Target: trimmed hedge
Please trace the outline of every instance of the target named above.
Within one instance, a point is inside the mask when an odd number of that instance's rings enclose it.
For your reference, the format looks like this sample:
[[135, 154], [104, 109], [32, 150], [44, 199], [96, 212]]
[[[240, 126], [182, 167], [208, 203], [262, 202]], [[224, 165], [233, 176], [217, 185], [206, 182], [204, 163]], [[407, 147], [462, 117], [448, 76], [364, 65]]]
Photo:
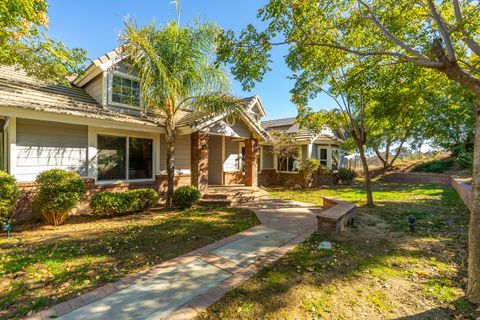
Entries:
[[354, 180], [357, 176], [357, 173], [353, 170], [345, 168], [339, 168], [338, 171], [338, 183], [349, 185], [351, 185]]
[[20, 196], [20, 192], [16, 184], [16, 179], [12, 176], [6, 172], [0, 170], [0, 219], [2, 224], [5, 218], [9, 223], [12, 219], [15, 211], [16, 206], [16, 202], [19, 196]]
[[101, 216], [112, 216], [123, 215], [142, 212], [158, 204], [159, 197], [157, 192], [152, 189], [137, 189], [124, 192], [103, 192], [94, 194], [91, 199], [90, 206], [93, 214]]
[[201, 194], [199, 190], [194, 186], [182, 186], [177, 189], [173, 194], [172, 199], [174, 206], [184, 209], [190, 208], [198, 202], [201, 198]]
[[86, 194], [86, 187], [83, 180], [78, 173], [59, 169], [52, 169], [40, 173], [37, 177], [36, 182], [39, 185], [34, 203], [35, 206], [42, 215], [46, 222], [50, 224], [57, 225], [61, 224], [67, 219], [69, 211], [74, 208], [81, 199]]

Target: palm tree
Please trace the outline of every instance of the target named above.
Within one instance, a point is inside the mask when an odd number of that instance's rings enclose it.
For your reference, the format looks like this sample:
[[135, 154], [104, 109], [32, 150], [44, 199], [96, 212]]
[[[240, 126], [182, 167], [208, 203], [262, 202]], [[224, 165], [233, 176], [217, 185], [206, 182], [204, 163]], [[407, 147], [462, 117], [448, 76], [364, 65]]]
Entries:
[[239, 100], [230, 95], [230, 83], [226, 72], [216, 62], [216, 40], [220, 28], [210, 23], [197, 23], [191, 26], [180, 26], [177, 22], [173, 21], [163, 26], [159, 26], [153, 22], [146, 26], [139, 27], [132, 20], [126, 20], [124, 29], [120, 36], [121, 46], [133, 69], [139, 75], [141, 86], [141, 95], [143, 103], [147, 108], [152, 109], [160, 115], [166, 130], [167, 152], [167, 179], [168, 183], [166, 207], [170, 209], [173, 191], [174, 179], [174, 159], [176, 116], [180, 110], [204, 111], [213, 114], [220, 114], [239, 108]]

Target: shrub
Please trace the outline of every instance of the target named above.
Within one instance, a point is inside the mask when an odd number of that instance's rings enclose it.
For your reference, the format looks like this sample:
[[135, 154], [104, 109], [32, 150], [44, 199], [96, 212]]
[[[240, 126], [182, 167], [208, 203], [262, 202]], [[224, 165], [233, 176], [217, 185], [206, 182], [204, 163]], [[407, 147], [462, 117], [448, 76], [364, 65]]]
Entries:
[[62, 224], [68, 216], [68, 212], [76, 206], [86, 192], [86, 188], [83, 180], [78, 173], [59, 169], [52, 169], [40, 173], [37, 177], [36, 181], [38, 188], [34, 205], [43, 216], [47, 223], [55, 225]]
[[142, 212], [154, 206], [158, 203], [158, 195], [156, 191], [152, 189], [138, 189], [124, 192], [103, 192], [94, 194], [91, 199], [90, 206], [94, 214], [102, 216], [110, 216], [123, 215]]
[[318, 172], [320, 176], [325, 176], [330, 175], [331, 171], [331, 169], [324, 165], [320, 164], [319, 169], [318, 167]]
[[413, 167], [412, 171], [419, 172], [423, 172], [442, 173], [451, 169], [454, 165], [454, 160], [450, 158], [445, 159], [434, 160], [424, 163], [418, 164]]
[[309, 158], [302, 161], [301, 161], [300, 165], [300, 169], [303, 173], [304, 178], [306, 187], [307, 186], [309, 186], [312, 182], [314, 175], [318, 170], [320, 166], [320, 163], [318, 159]]
[[338, 182], [342, 184], [346, 184], [348, 185], [352, 184], [352, 183], [357, 176], [357, 174], [354, 170], [345, 168], [339, 168], [338, 171]]
[[15, 178], [9, 174], [5, 172], [0, 170], [0, 218], [2, 223], [6, 219], [8, 223], [12, 220], [15, 210], [16, 206], [16, 202], [19, 196], [20, 196], [20, 192], [17, 187]]
[[197, 203], [200, 199], [201, 198], [201, 194], [199, 190], [194, 186], [183, 186], [176, 189], [174, 193], [172, 199], [174, 205], [182, 209], [190, 208], [191, 207]]

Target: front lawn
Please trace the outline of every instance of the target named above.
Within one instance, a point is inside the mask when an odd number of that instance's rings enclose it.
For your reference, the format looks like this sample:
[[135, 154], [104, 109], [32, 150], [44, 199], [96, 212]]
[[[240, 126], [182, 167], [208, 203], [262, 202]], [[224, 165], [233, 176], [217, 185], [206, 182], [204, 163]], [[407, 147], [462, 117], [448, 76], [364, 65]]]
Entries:
[[[377, 206], [373, 208], [364, 208], [365, 196], [360, 185], [348, 187], [337, 187], [326, 190], [291, 190], [279, 189], [271, 190], [270, 197], [274, 197], [322, 204], [322, 196], [335, 197], [354, 202], [359, 206], [356, 225], [342, 233], [332, 236], [316, 233], [272, 266], [266, 268], [241, 286], [231, 291], [221, 300], [198, 317], [204, 319], [390, 319], [406, 317], [410, 319], [476, 319], [480, 313], [464, 299], [467, 253], [467, 225], [468, 211], [451, 187], [436, 185], [416, 185], [375, 182], [373, 187]], [[409, 233], [407, 218], [410, 214], [417, 217], [417, 232]], [[318, 250], [319, 243], [325, 240], [332, 241], [333, 251]]]
[[248, 210], [235, 208], [204, 208], [180, 212], [159, 212], [106, 219], [75, 220], [59, 227], [41, 226], [20, 232], [14, 232], [11, 239], [1, 238], [0, 246], [0, 319], [18, 318], [68, 299], [82, 293], [155, 265], [251, 227], [259, 223], [254, 213]]

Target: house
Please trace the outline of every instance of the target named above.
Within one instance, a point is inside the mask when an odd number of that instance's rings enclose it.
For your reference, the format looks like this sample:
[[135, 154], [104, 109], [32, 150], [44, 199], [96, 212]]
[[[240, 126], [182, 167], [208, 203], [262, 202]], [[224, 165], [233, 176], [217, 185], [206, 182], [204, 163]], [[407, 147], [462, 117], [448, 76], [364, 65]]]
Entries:
[[[33, 182], [39, 172], [52, 168], [59, 168], [76, 171], [85, 178], [91, 192], [119, 190], [141, 187], [152, 187], [163, 193], [166, 189], [166, 154], [165, 133], [161, 115], [157, 115], [143, 106], [139, 93], [140, 87], [139, 79], [130, 71], [120, 52], [115, 50], [91, 62], [85, 72], [71, 80], [70, 86], [48, 84], [28, 76], [23, 72], [12, 67], [0, 67], [0, 128], [3, 128], [0, 141], [0, 168], [11, 173], [24, 188], [34, 187]], [[327, 165], [333, 167], [336, 163], [339, 140], [327, 135], [313, 136], [298, 128], [293, 119], [286, 119], [261, 122], [266, 113], [259, 96], [243, 98], [241, 110], [228, 114], [214, 115], [184, 110], [178, 113], [175, 156], [175, 182], [176, 186], [191, 184], [197, 186], [203, 191], [210, 185], [243, 184], [250, 187], [269, 183], [264, 177], [274, 169], [298, 174], [294, 160], [289, 160], [286, 168], [279, 168], [268, 144], [268, 129], [281, 128], [296, 135], [302, 158], [317, 157]]]
[[[303, 176], [299, 169], [301, 161], [308, 158], [314, 158], [319, 160], [320, 164], [332, 170], [335, 170], [343, 166], [343, 160], [344, 154], [340, 146], [342, 142], [331, 129], [325, 129], [317, 134], [306, 129], [302, 129], [297, 122], [295, 117], [287, 118], [261, 122], [261, 126], [268, 132], [273, 130], [290, 134], [298, 147], [298, 153], [296, 158], [290, 158], [281, 162], [273, 152], [267, 141], [261, 151], [262, 164], [259, 176], [260, 184], [264, 185], [275, 184], [286, 185], [303, 184]], [[282, 178], [278, 179], [279, 171]]]

